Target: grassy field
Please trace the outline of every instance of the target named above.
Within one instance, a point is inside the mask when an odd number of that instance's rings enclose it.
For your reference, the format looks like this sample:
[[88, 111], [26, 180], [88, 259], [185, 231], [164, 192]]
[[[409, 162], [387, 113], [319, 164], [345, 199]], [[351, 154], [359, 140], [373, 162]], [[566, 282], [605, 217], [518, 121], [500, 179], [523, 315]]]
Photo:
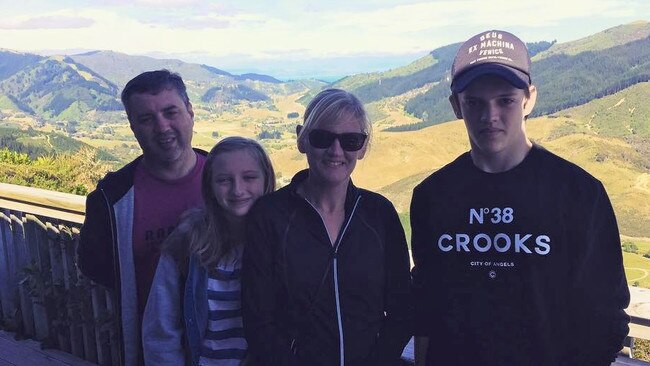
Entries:
[[622, 241], [624, 250], [631, 250], [629, 249], [625, 249], [631, 246], [636, 249], [635, 252], [624, 252], [623, 256], [627, 279], [629, 285], [650, 288], [650, 258], [644, 256], [647, 255], [650, 257], [650, 238], [637, 238], [623, 236]]
[[[593, 115], [603, 115], [605, 111], [617, 111], [612, 117], [620, 117], [629, 112], [645, 115], [649, 109], [641, 98], [630, 96], [637, 92], [644, 95], [650, 95], [650, 83], [643, 83], [622, 92], [552, 116], [533, 119], [527, 122], [527, 130], [533, 139], [555, 153], [579, 165], [602, 181], [607, 189], [617, 215], [622, 234], [637, 237], [650, 237], [650, 152], [633, 140], [618, 135], [624, 131], [614, 127], [614, 123], [592, 118]], [[414, 118], [403, 113], [402, 105], [412, 94], [385, 99], [372, 105], [383, 118], [375, 122], [370, 148], [365, 158], [359, 162], [352, 177], [357, 185], [380, 192], [389, 198], [401, 213], [407, 213], [413, 187], [430, 173], [451, 161], [470, 147], [462, 121], [455, 121], [434, 126], [417, 131], [401, 132], [384, 132], [383, 127], [413, 122]], [[261, 140], [269, 152], [279, 177], [280, 185], [286, 184], [296, 171], [307, 167], [305, 157], [296, 150], [294, 128], [301, 120], [304, 107], [295, 101], [301, 94], [274, 97], [275, 110], [245, 105], [218, 113], [196, 108], [194, 145], [208, 150], [221, 138], [233, 135], [255, 137], [263, 130], [276, 130], [281, 132], [281, 139]], [[138, 152], [129, 127], [125, 122], [113, 126], [112, 140], [83, 139], [91, 145], [135, 156]], [[288, 112], [298, 112], [301, 118], [287, 119]], [[590, 123], [594, 126], [591, 132], [584, 127]]]
[[[650, 259], [642, 257], [650, 247], [650, 232], [650, 107], [646, 102], [650, 89], [650, 83], [641, 83], [617, 93], [549, 116], [531, 119], [527, 123], [527, 130], [532, 139], [562, 157], [574, 162], [603, 182], [614, 207], [622, 234], [638, 239], [632, 239], [638, 248], [638, 254], [626, 253], [625, 258], [629, 278], [641, 286], [650, 287], [650, 277], [643, 277], [643, 270], [650, 270]], [[413, 187], [433, 171], [450, 162], [469, 148], [463, 121], [453, 121], [416, 131], [400, 132], [385, 132], [384, 128], [417, 122], [418, 119], [405, 113], [402, 106], [410, 99], [426, 90], [428, 86], [402, 95], [372, 103], [369, 107], [374, 118], [372, 138], [367, 156], [358, 163], [353, 178], [357, 185], [380, 192], [393, 202], [408, 232], [408, 211]], [[204, 105], [196, 105], [195, 112], [194, 145], [208, 150], [219, 140], [227, 136], [240, 135], [255, 138], [261, 131], [279, 131], [282, 138], [261, 140], [271, 156], [281, 185], [286, 184], [296, 171], [307, 167], [306, 158], [296, 150], [294, 127], [301, 122], [305, 106], [296, 101], [305, 93], [273, 96], [273, 107], [252, 103], [220, 109]], [[106, 138], [80, 138], [85, 142], [113, 153], [128, 161], [140, 153], [126, 119], [112, 116], [112, 120], [120, 122], [104, 125], [86, 133], [97, 133]], [[7, 118], [20, 125], [35, 126], [35, 121], [23, 115], [15, 114]], [[287, 113], [298, 112], [299, 118], [289, 119]]]

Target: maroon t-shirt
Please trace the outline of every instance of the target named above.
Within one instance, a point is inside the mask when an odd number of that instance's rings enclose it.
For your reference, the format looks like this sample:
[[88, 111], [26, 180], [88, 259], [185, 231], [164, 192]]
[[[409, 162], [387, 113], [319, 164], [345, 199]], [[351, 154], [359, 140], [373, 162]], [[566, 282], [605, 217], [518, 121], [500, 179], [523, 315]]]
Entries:
[[149, 173], [141, 162], [136, 168], [134, 182], [134, 211], [133, 234], [133, 249], [138, 301], [138, 311], [141, 322], [148, 296], [160, 255], [160, 247], [165, 238], [171, 233], [178, 223], [178, 219], [181, 214], [190, 208], [203, 207], [203, 201], [201, 195], [201, 175], [205, 161], [205, 157], [197, 153], [197, 161], [192, 171], [184, 177], [176, 180], [167, 181], [156, 178]]

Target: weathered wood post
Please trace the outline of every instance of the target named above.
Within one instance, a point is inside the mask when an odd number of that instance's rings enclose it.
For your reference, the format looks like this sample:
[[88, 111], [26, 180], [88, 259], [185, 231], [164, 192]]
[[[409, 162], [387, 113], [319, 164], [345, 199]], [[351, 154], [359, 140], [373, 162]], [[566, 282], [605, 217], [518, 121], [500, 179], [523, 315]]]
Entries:
[[18, 321], [16, 318], [16, 312], [18, 308], [18, 287], [15, 272], [13, 237], [11, 229], [11, 222], [9, 210], [3, 209], [0, 213], [0, 324], [7, 328], [14, 330], [18, 328]]
[[24, 221], [22, 213], [14, 210], [10, 216], [12, 225], [12, 241], [14, 245], [13, 251], [14, 253], [14, 274], [19, 285], [18, 290], [19, 301], [20, 305], [17, 313], [22, 325], [22, 329], [17, 329], [17, 331], [22, 332], [25, 336], [30, 337], [35, 336], [36, 332], [32, 301], [30, 296], [28, 284], [21, 280], [20, 274], [22, 269], [27, 267], [29, 262], [28, 252], [26, 247]]
[[51, 336], [49, 324], [47, 304], [48, 298], [44, 295], [49, 284], [50, 270], [50, 262], [48, 248], [47, 227], [35, 216], [28, 213], [25, 217], [25, 241], [28, 251], [28, 261], [27, 266], [20, 268], [26, 279], [25, 283], [29, 286], [29, 293], [33, 308], [35, 335], [36, 339], [42, 341], [51, 341]]
[[66, 307], [67, 315], [69, 322], [70, 352], [77, 357], [84, 358], [84, 347], [82, 329], [82, 324], [84, 320], [82, 314], [83, 288], [80, 284], [76, 266], [74, 261], [76, 244], [79, 236], [72, 233], [76, 228], [60, 224], [59, 227], [60, 248], [62, 255], [63, 285], [68, 295]]

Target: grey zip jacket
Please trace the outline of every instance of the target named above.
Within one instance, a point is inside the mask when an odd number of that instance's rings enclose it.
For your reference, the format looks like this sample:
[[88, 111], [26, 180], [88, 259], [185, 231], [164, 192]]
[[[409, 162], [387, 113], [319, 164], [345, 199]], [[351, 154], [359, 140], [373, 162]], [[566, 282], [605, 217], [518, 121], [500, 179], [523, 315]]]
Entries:
[[[141, 156], [117, 171], [109, 173], [99, 182], [96, 189], [88, 195], [86, 202], [86, 211], [85, 220], [80, 233], [80, 240], [77, 249], [77, 264], [82, 273], [93, 281], [102, 285], [111, 291], [111, 302], [114, 308], [114, 319], [117, 330], [120, 364], [126, 366], [141, 365], [143, 361], [140, 324], [137, 311], [137, 293], [132, 241], [134, 206], [134, 189], [133, 185], [135, 170], [142, 156]], [[194, 149], [198, 154], [207, 155], [204, 150]]]

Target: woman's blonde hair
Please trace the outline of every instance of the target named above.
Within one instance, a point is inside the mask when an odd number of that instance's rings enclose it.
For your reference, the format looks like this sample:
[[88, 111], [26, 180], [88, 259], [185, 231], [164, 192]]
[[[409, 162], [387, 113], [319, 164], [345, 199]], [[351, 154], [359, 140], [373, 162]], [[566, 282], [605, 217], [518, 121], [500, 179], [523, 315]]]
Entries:
[[208, 267], [215, 265], [239, 243], [233, 243], [232, 234], [225, 213], [216, 200], [212, 185], [212, 178], [214, 161], [216, 157], [223, 153], [245, 150], [257, 161], [263, 174], [264, 182], [264, 195], [275, 190], [275, 173], [268, 155], [260, 144], [254, 140], [242, 137], [229, 137], [222, 140], [214, 146], [207, 156], [202, 174], [201, 189], [205, 208], [192, 210], [184, 214], [177, 228], [167, 241], [166, 248], [176, 254], [196, 255], [201, 265]]
[[359, 122], [362, 132], [366, 134], [370, 137], [372, 130], [372, 126], [362, 102], [355, 96], [351, 93], [340, 89], [331, 88], [323, 90], [316, 95], [309, 103], [304, 114], [303, 125], [298, 135], [298, 140], [305, 142], [310, 131], [318, 127], [322, 123], [328, 121], [336, 121], [346, 115], [353, 117]]

